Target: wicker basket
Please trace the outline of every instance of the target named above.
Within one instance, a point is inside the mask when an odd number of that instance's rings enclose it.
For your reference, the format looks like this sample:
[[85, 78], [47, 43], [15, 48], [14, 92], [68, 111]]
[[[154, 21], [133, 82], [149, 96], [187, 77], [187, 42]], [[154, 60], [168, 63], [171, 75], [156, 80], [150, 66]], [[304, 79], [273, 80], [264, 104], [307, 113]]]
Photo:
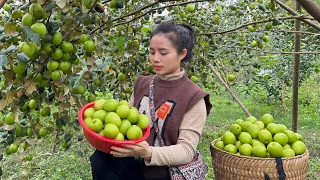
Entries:
[[[216, 140], [211, 143], [210, 147], [212, 159], [212, 163], [215, 176], [216, 180], [265, 180], [264, 174], [267, 173], [271, 180], [279, 180], [279, 176], [277, 171], [275, 158], [263, 158], [243, 156], [228, 153], [219, 149], [214, 146], [216, 141]], [[309, 154], [308, 149], [304, 154], [290, 158], [282, 158], [284, 172], [286, 173], [286, 180], [307, 180], [308, 166]]]

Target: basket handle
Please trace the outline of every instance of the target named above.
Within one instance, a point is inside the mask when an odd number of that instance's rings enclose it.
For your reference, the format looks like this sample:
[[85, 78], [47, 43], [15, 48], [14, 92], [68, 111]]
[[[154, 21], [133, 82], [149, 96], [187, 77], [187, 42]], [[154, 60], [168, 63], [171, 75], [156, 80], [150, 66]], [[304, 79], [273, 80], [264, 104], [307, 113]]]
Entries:
[[[276, 166], [279, 176], [279, 180], [286, 180], [286, 175], [283, 169], [283, 163], [281, 158], [275, 158], [276, 162]], [[265, 172], [264, 175], [264, 179], [266, 180], [270, 180], [270, 178], [268, 174], [268, 173]]]
[[276, 158], [277, 169], [279, 176], [279, 180], [285, 180], [286, 179], [286, 175], [283, 169], [283, 163], [281, 158]]

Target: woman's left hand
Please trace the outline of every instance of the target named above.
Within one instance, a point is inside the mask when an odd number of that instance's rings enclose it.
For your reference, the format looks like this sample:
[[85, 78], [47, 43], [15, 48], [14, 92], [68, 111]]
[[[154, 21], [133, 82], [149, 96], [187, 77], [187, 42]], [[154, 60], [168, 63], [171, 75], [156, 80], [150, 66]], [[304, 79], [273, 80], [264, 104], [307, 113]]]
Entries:
[[123, 147], [119, 147], [113, 146], [112, 145], [110, 154], [111, 154], [116, 157], [127, 157], [138, 156], [145, 159], [150, 160], [151, 158], [152, 150], [148, 143], [145, 141], [143, 141], [137, 144], [127, 145], [123, 145]]

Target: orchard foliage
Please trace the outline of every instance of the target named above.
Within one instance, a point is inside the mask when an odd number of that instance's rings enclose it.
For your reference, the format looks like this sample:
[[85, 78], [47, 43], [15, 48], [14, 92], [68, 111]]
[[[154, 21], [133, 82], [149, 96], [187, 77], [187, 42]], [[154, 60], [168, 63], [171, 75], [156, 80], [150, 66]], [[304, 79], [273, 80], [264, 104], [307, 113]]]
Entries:
[[[164, 20], [172, 19], [178, 22], [190, 23], [195, 29], [197, 34], [197, 42], [193, 61], [184, 65], [188, 75], [196, 77], [198, 85], [214, 90], [217, 86], [217, 82], [208, 68], [208, 64], [214, 65], [218, 70], [227, 83], [228, 75], [233, 73], [236, 77], [234, 81], [228, 83], [232, 85], [241, 85], [247, 87], [247, 94], [255, 90], [264, 89], [272, 96], [278, 99], [283, 82], [287, 87], [291, 86], [293, 55], [282, 52], [293, 52], [293, 27], [295, 18], [290, 15], [271, 0], [244, 0], [232, 2], [226, 1], [171, 1], [167, 2], [157, 1], [119, 0], [104, 1], [94, 0], [55, 0], [19, 1], [8, 0], [0, 11], [0, 109], [2, 114], [1, 129], [1, 148], [5, 149], [18, 139], [23, 141], [42, 138], [49, 133], [55, 133], [57, 139], [56, 143], [60, 142], [58, 136], [65, 133], [70, 141], [70, 132], [80, 129], [77, 120], [77, 113], [80, 107], [89, 102], [96, 101], [96, 94], [101, 94], [105, 97], [111, 93], [115, 99], [130, 99], [136, 76], [153, 74], [151, 65], [148, 61], [149, 32], [154, 26]], [[303, 55], [302, 60], [301, 81], [313, 74], [320, 72], [319, 58], [315, 55]], [[302, 35], [302, 51], [314, 51], [318, 49], [319, 37], [308, 25], [303, 24], [303, 31], [308, 32]], [[9, 115], [9, 120], [15, 119], [13, 124], [6, 122], [5, 117]]]

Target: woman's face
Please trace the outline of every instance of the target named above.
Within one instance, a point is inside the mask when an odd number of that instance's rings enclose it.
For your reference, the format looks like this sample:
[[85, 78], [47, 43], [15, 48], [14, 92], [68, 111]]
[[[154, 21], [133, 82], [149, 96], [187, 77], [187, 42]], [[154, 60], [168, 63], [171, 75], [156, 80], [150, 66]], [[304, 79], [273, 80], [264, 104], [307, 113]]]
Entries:
[[158, 75], [163, 75], [174, 74], [180, 72], [180, 64], [182, 59], [186, 56], [187, 52], [186, 48], [179, 54], [178, 55], [177, 49], [173, 46], [171, 42], [165, 34], [157, 34], [152, 37], [152, 38], [150, 42], [149, 57], [154, 70]]

